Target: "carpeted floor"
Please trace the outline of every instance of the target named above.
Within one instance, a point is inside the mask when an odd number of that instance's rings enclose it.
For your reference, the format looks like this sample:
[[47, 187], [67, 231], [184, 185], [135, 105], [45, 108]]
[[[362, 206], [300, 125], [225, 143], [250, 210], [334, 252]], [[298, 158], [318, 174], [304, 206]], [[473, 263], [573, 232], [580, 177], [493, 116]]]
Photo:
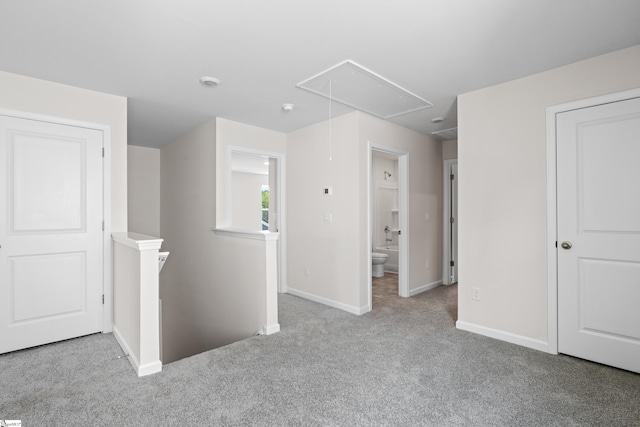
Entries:
[[358, 316], [288, 295], [279, 295], [281, 332], [270, 336], [259, 336], [166, 365], [162, 373], [142, 378], [136, 377], [127, 359], [117, 359], [122, 352], [111, 334], [100, 334], [0, 356], [0, 419], [21, 419], [24, 426], [142, 426], [170, 425], [197, 426], [626, 426], [640, 425], [640, 375], [564, 356], [554, 356], [455, 329], [457, 287], [440, 287], [411, 298], [387, 298], [366, 315]]

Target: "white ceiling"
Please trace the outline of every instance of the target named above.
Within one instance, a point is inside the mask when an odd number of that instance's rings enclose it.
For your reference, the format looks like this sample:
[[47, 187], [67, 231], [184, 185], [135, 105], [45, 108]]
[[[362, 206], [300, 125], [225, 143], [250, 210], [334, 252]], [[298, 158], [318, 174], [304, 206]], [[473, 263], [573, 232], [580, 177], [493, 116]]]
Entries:
[[[128, 97], [129, 144], [158, 148], [215, 116], [274, 130], [288, 132], [329, 118], [328, 99], [295, 87], [298, 83], [348, 58], [434, 104], [431, 108], [395, 117], [389, 120], [425, 134], [457, 126], [456, 95], [542, 71], [640, 43], [640, 0], [367, 0], [55, 0], [0, 0], [0, 70]], [[205, 88], [198, 83], [201, 76], [214, 76], [222, 81], [217, 88]], [[353, 110], [335, 102], [331, 111], [334, 116]], [[285, 103], [295, 104], [295, 110], [287, 114], [280, 107]], [[432, 117], [446, 117], [443, 123], [431, 124]]]

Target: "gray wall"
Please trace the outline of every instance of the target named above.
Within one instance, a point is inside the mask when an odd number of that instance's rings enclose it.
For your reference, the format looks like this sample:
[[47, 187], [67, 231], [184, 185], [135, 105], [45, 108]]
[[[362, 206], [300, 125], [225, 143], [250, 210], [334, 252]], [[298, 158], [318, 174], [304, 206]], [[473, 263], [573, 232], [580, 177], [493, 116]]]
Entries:
[[265, 258], [260, 242], [217, 236], [212, 232], [216, 215], [216, 123], [215, 118], [162, 148], [160, 153], [161, 199], [160, 236], [165, 239], [161, 249], [172, 252], [160, 276], [160, 293], [163, 309], [163, 364], [255, 335], [263, 326], [264, 310], [264, 293], [261, 289], [262, 283], [254, 272], [264, 270]]

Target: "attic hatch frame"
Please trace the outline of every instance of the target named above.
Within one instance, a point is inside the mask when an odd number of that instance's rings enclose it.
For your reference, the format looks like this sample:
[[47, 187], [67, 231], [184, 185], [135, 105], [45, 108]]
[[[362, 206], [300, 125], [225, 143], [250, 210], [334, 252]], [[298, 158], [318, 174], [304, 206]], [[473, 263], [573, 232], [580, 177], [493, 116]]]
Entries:
[[[383, 119], [387, 119], [432, 107], [432, 103], [351, 60], [347, 59], [297, 84], [296, 87], [324, 97]], [[358, 95], [358, 91], [361, 97], [379, 95], [378, 105], [371, 105], [376, 100], [349, 99], [349, 96]], [[335, 82], [346, 82], [345, 86], [351, 89], [352, 93], [343, 94], [340, 90], [340, 84], [336, 94]], [[384, 96], [380, 96], [381, 90], [385, 91]], [[322, 90], [334, 86], [327, 92]], [[353, 79], [351, 81], [345, 80], [345, 77]], [[396, 112], [383, 111], [392, 109]], [[350, 71], [351, 75], [344, 75]], [[325, 85], [328, 81], [332, 85]], [[355, 88], [359, 82], [360, 87]]]

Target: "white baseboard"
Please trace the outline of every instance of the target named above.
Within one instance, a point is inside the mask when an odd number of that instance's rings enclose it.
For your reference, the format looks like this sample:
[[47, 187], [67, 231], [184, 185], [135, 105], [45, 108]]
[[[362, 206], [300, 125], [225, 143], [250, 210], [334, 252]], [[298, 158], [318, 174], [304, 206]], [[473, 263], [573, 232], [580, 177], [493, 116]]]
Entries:
[[148, 375], [157, 373], [162, 371], [162, 364], [160, 360], [153, 362], [141, 365], [139, 367], [137, 371], [138, 376], [140, 377]]
[[316, 302], [332, 307], [337, 308], [355, 315], [361, 315], [370, 311], [370, 307], [366, 306], [360, 308], [329, 299], [312, 294], [289, 287], [286, 293]]
[[114, 324], [113, 328], [113, 332], [114, 336], [124, 352], [135, 371], [139, 377], [161, 372], [162, 368], [162, 364], [161, 361], [157, 361], [141, 365], [136, 356], [126, 341], [119, 332], [118, 328]]
[[276, 333], [280, 331], [280, 327], [279, 323], [275, 323], [277, 324], [268, 325], [264, 326], [262, 330], [262, 334], [265, 335], [270, 335]]
[[496, 339], [518, 345], [545, 352], [549, 352], [549, 346], [547, 342], [511, 333], [466, 322], [458, 320], [456, 323], [456, 328], [462, 330], [474, 333]]
[[435, 288], [443, 284], [442, 280], [439, 280], [434, 282], [427, 284], [415, 289], [413, 289], [409, 291], [409, 295], [410, 297], [421, 293]]

